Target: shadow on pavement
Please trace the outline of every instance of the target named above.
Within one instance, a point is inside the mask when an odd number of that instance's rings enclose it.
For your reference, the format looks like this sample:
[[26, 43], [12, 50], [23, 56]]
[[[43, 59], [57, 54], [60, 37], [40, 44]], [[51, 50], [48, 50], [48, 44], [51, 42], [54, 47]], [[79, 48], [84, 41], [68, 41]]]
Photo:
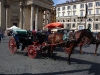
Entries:
[[[100, 64], [98, 63], [91, 62], [83, 60], [72, 58], [71, 59], [71, 63], [75, 62], [76, 62], [77, 65], [78, 63], [77, 67], [79, 64], [84, 65], [85, 64], [92, 65], [90, 68], [86, 69], [77, 70], [63, 71], [56, 72], [44, 73], [33, 74], [29, 73], [17, 74], [0, 74], [1, 75], [55, 75], [66, 74], [73, 73], [71, 74], [85, 71], [88, 71], [88, 74], [99, 75], [100, 75]], [[67, 63], [66, 58], [64, 57], [59, 57], [60, 60], [65, 61], [66, 61], [66, 65]], [[75, 64], [76, 63], [74, 63], [74, 64]]]

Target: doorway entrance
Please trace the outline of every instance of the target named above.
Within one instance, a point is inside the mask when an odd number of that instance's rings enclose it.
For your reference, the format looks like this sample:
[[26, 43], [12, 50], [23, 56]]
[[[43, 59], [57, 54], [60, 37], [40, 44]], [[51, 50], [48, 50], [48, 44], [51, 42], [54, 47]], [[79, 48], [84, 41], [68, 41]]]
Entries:
[[17, 23], [13, 23], [13, 25], [18, 26]]

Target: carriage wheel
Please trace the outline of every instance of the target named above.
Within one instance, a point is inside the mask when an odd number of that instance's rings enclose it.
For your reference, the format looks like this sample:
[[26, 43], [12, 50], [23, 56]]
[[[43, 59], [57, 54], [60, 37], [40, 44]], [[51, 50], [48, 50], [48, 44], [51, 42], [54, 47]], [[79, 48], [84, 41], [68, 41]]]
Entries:
[[28, 56], [31, 58], [35, 58], [37, 56], [37, 52], [36, 48], [32, 45], [28, 47]]
[[9, 48], [10, 52], [14, 54], [17, 50], [17, 48], [16, 43], [14, 38], [11, 38], [9, 41]]

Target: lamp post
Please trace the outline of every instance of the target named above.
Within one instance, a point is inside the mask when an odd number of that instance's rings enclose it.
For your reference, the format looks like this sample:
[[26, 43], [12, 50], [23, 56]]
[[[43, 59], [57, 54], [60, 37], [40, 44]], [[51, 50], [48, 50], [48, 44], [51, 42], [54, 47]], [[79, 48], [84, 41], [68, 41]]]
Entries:
[[94, 5], [94, 20], [93, 24], [95, 27], [96, 31], [97, 33], [97, 28], [98, 26], [97, 25], [95, 26], [95, 12], [96, 0], [95, 0]]
[[88, 7], [86, 2], [85, 6], [86, 10], [84, 11], [86, 11], [85, 16], [85, 30], [86, 28], [86, 24], [88, 23], [86, 23], [88, 11]]

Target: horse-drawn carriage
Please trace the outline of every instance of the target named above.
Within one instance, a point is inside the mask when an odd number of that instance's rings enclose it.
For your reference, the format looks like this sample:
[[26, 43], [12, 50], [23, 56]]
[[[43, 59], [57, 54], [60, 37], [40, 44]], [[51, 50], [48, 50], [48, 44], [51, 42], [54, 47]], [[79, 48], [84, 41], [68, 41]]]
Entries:
[[42, 51], [44, 47], [45, 47], [49, 46], [44, 42], [46, 41], [43, 41], [44, 36], [43, 39], [42, 36], [40, 36], [38, 37], [42, 39], [42, 41], [40, 39], [34, 40], [32, 39], [34, 38], [31, 31], [24, 30], [24, 29], [17, 28], [13, 28], [9, 31], [11, 31], [11, 35], [12, 35], [9, 41], [9, 48], [10, 52], [14, 54], [15, 53], [18, 51], [23, 51], [27, 52], [29, 57], [32, 58], [34, 58], [41, 55], [41, 53], [45, 52], [43, 51]]
[[[48, 41], [45, 41], [43, 35], [41, 35], [41, 37], [39, 33], [39, 39], [38, 38], [35, 42], [33, 39], [33, 35], [31, 34], [32, 33], [25, 30], [21, 29], [16, 28], [18, 29], [14, 29], [12, 32], [12, 37], [9, 42], [9, 48], [12, 53], [14, 53], [18, 50], [16, 49], [26, 50], [28, 53], [29, 57], [33, 58], [38, 57], [36, 56], [43, 54], [41, 53], [47, 52], [51, 55], [49, 56], [53, 56], [53, 48], [56, 46], [60, 45], [61, 48], [61, 44], [63, 48], [64, 46], [64, 51], [68, 53], [68, 63], [70, 63], [70, 57], [72, 53], [74, 48], [81, 42], [84, 37], [84, 36], [88, 38], [88, 39], [90, 42], [93, 38], [93, 36], [91, 32], [90, 32], [86, 29], [78, 31], [74, 34], [75, 41], [74, 39], [74, 41], [70, 41], [69, 43], [63, 40], [63, 35], [65, 34], [54, 33], [50, 33], [52, 34], [48, 35]], [[89, 42], [88, 42], [86, 43], [91, 43]]]

